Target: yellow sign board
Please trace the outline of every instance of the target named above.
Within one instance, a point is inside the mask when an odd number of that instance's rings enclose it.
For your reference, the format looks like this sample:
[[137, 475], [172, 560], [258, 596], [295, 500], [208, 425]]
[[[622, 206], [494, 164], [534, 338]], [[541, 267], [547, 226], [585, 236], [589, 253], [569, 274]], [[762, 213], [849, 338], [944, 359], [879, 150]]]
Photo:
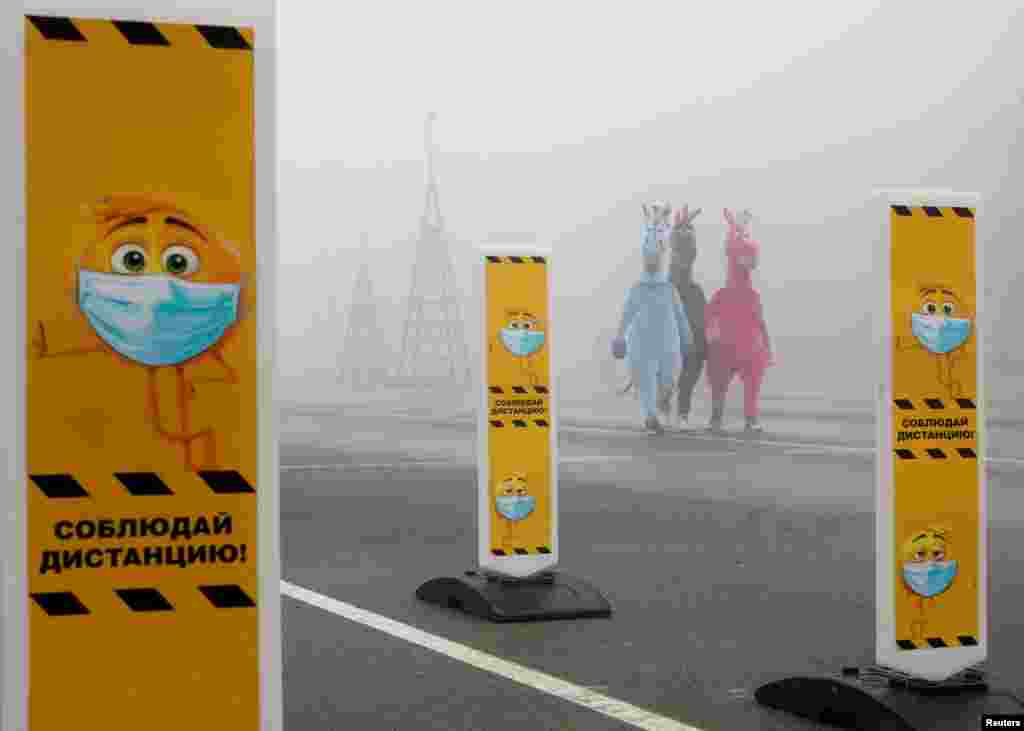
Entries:
[[556, 563], [557, 497], [557, 465], [551, 358], [551, 301], [549, 287], [549, 255], [542, 253], [504, 252], [481, 256], [484, 269], [483, 357], [482, 446], [480, 458], [481, 508], [481, 564], [502, 572], [523, 576]]
[[[32, 16], [25, 19], [25, 95], [27, 250], [26, 452], [28, 609], [29, 729], [137, 729], [176, 731], [184, 727], [258, 729], [261, 723], [257, 512], [262, 486], [257, 470], [257, 327], [253, 31], [249, 28]], [[86, 669], [64, 683], [55, 675], [72, 660]]]
[[[891, 532], [880, 556], [890, 580], [886, 640], [878, 647], [889, 665], [923, 676], [946, 676], [957, 670], [947, 660], [935, 659], [940, 652], [958, 653], [965, 659], [984, 651], [983, 611], [985, 606], [984, 495], [981, 442], [983, 397], [979, 377], [979, 315], [975, 205], [946, 200], [910, 200], [888, 205], [888, 362], [889, 366], [883, 455], [886, 486], [880, 530]], [[970, 663], [954, 657], [953, 665], [966, 667]]]

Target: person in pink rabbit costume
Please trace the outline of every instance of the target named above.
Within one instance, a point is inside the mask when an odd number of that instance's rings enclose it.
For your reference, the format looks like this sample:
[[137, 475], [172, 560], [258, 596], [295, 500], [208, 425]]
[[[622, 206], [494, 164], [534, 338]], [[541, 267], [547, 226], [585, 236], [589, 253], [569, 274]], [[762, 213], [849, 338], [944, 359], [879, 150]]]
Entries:
[[705, 309], [705, 322], [707, 342], [707, 358], [706, 375], [712, 395], [712, 413], [709, 430], [721, 433], [725, 401], [732, 380], [738, 374], [744, 386], [744, 408], [747, 431], [760, 432], [762, 427], [759, 422], [760, 391], [766, 369], [775, 363], [759, 294], [752, 284], [752, 272], [757, 268], [761, 244], [752, 238], [750, 226], [753, 217], [748, 209], [735, 216], [729, 209], [723, 209], [724, 217], [729, 228], [726, 243], [728, 273], [726, 285], [715, 293]]

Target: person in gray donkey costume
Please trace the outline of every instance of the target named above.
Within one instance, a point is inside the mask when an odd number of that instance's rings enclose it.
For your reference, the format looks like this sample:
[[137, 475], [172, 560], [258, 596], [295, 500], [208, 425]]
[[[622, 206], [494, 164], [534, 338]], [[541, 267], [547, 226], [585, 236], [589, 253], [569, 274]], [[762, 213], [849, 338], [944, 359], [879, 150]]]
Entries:
[[[669, 243], [670, 247], [669, 278], [679, 295], [687, 314], [692, 335], [692, 344], [677, 382], [677, 415], [679, 427], [686, 426], [691, 410], [693, 393], [703, 371], [706, 358], [706, 346], [704, 322], [704, 314], [707, 301], [703, 288], [693, 279], [693, 268], [697, 253], [696, 237], [693, 221], [702, 212], [701, 207], [691, 213], [688, 206], [674, 211]], [[671, 423], [671, 393], [663, 395], [659, 408], [667, 423]]]

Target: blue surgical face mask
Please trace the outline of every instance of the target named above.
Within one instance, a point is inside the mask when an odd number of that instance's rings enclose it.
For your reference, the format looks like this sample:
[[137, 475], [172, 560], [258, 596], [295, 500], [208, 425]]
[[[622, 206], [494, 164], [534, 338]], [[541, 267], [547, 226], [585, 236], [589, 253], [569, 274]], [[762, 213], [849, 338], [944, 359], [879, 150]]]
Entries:
[[240, 289], [238, 284], [211, 284], [190, 282], [166, 275], [119, 275], [82, 270], [79, 276], [79, 306], [99, 336], [111, 347], [125, 357], [148, 366], [165, 366], [179, 364], [204, 352], [220, 339], [237, 318]]
[[922, 597], [933, 597], [945, 591], [951, 584], [957, 572], [957, 561], [927, 561], [918, 563], [912, 562], [905, 563], [903, 569], [904, 580], [911, 590]]
[[954, 350], [964, 343], [969, 338], [971, 327], [971, 321], [967, 319], [925, 315], [918, 313], [912, 313], [912, 329], [913, 333], [920, 343], [932, 353], [948, 353]]
[[507, 349], [512, 353], [519, 356], [528, 356], [538, 352], [544, 343], [545, 337], [543, 331], [509, 328], [502, 328], [501, 333], [501, 338]]
[[519, 521], [524, 519], [532, 513], [535, 508], [535, 497], [526, 495], [524, 496], [514, 496], [502, 495], [496, 497], [496, 509], [503, 516], [513, 521]]

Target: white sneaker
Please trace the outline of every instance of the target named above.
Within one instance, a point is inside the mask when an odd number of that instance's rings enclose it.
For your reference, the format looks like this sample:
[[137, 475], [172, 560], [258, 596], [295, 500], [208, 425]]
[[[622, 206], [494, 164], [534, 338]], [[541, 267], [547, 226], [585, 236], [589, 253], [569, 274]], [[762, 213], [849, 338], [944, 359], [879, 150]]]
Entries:
[[669, 389], [663, 389], [659, 396], [657, 403], [657, 411], [661, 422], [668, 425], [672, 424], [672, 411], [671, 407], [672, 393]]
[[664, 429], [657, 419], [658, 418], [651, 417], [646, 420], [645, 427], [649, 433], [659, 435], [664, 434]]

